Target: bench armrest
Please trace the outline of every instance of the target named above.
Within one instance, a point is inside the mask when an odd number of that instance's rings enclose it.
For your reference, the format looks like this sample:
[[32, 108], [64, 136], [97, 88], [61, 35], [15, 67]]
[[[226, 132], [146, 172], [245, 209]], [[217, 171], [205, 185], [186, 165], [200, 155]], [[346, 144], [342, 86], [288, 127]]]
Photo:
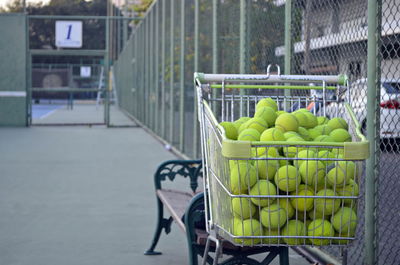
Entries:
[[202, 160], [170, 160], [162, 163], [158, 168], [154, 176], [155, 190], [162, 189], [162, 182], [168, 180], [173, 181], [177, 175], [181, 176], [185, 178], [189, 178], [191, 190], [195, 193], [198, 187], [198, 178], [202, 176]]

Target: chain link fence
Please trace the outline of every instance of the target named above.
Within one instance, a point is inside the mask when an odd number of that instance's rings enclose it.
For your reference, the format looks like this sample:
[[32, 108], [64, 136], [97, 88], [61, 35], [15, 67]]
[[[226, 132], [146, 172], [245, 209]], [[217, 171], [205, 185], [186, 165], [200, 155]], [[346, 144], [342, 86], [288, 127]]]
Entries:
[[[196, 111], [196, 100], [193, 85], [193, 75], [195, 71], [209, 73], [265, 73], [269, 64], [278, 65], [282, 70], [289, 64], [290, 74], [306, 74], [329, 75], [346, 74], [350, 81], [350, 93], [346, 93], [357, 116], [361, 123], [363, 132], [367, 133], [367, 118], [368, 22], [368, 2], [364, 0], [294, 0], [290, 1], [268, 0], [184, 0], [165, 1], [155, 1], [143, 21], [134, 28], [130, 38], [115, 64], [117, 88], [121, 107], [177, 150], [189, 157], [200, 157], [200, 137]], [[371, 155], [373, 160], [377, 162], [377, 200], [376, 213], [377, 229], [376, 264], [397, 264], [396, 254], [400, 251], [398, 227], [400, 223], [399, 189], [400, 111], [400, 75], [398, 69], [400, 65], [400, 0], [383, 0], [377, 2], [381, 13], [378, 17], [380, 35], [378, 56], [377, 91], [375, 122], [377, 126], [376, 153]], [[365, 199], [362, 195], [358, 211], [360, 217], [356, 239], [347, 249], [347, 254], [340, 248], [327, 247], [322, 249], [340, 261], [345, 253], [349, 264], [363, 264], [366, 255], [364, 247], [366, 227], [364, 223]], [[285, 32], [290, 29], [291, 54], [285, 54]], [[285, 3], [291, 3], [290, 24], [285, 16]], [[267, 95], [276, 95], [279, 91], [269, 90]], [[299, 96], [307, 92], [303, 91], [291, 91]], [[362, 184], [360, 194], [364, 193], [365, 188]]]

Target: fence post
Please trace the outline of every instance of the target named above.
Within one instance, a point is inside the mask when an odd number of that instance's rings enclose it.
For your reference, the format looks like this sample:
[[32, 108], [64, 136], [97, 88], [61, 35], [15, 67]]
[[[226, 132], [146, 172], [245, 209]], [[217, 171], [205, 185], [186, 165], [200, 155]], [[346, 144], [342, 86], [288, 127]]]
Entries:
[[166, 33], [165, 35], [166, 29], [166, 0], [163, 0], [162, 3], [162, 34], [161, 38], [162, 44], [161, 53], [162, 51], [161, 60], [161, 95], [162, 99], [161, 106], [161, 134], [164, 139], [166, 139], [165, 120], [166, 119], [165, 112], [165, 80], [165, 64], [166, 42]]
[[[213, 55], [212, 64], [212, 72], [214, 73], [218, 73], [218, 21], [218, 14], [219, 0], [213, 0], [212, 5], [212, 57]], [[212, 92], [213, 98], [216, 98], [218, 92], [214, 89]], [[216, 107], [217, 105], [215, 101], [214, 101], [212, 105], [212, 109], [216, 112]]]
[[185, 67], [185, 0], [181, 0], [181, 35], [180, 37], [181, 41], [180, 45], [181, 49], [180, 60], [180, 111], [180, 119], [179, 144], [180, 150], [183, 154], [184, 152], [184, 126], [185, 122], [184, 111], [184, 95]]
[[174, 127], [174, 121], [175, 123], [174, 114], [174, 28], [175, 26], [174, 15], [175, 5], [174, 7], [175, 0], [171, 0], [171, 13], [170, 18], [171, 16], [170, 31], [170, 83], [170, 133], [169, 138], [171, 145], [173, 145]]
[[159, 126], [159, 17], [160, 1], [157, 1], [155, 11], [156, 9], [155, 25], [156, 29], [155, 30], [155, 45], [156, 43], [155, 52], [155, 68], [156, 66], [155, 73], [155, 99], [156, 97], [155, 104], [155, 130], [158, 135], [160, 135]]
[[[195, 0], [194, 29], [194, 72], [198, 72], [199, 66], [199, 0]], [[193, 158], [196, 158], [198, 154], [198, 118], [197, 114], [198, 110], [197, 105], [198, 107], [197, 100], [197, 91], [195, 91], [194, 94], [194, 115], [193, 119], [194, 123], [193, 140], [194, 145], [193, 148]]]
[[[285, 7], [285, 28], [284, 43], [285, 47], [284, 64], [284, 72], [286, 75], [290, 75], [291, 73], [292, 48], [291, 36], [292, 26], [291, 28], [292, 18], [292, 0], [286, 0]], [[284, 89], [284, 94], [285, 98], [290, 97], [291, 93], [292, 92], [288, 89]], [[286, 103], [285, 110], [289, 109], [289, 103], [287, 100]]]
[[380, 114], [380, 110], [377, 106], [377, 102], [380, 92], [380, 80], [378, 80], [379, 75], [376, 73], [379, 71], [380, 63], [377, 59], [380, 53], [379, 40], [381, 34], [379, 14], [381, 0], [368, 0], [368, 41], [367, 54], [368, 58], [367, 77], [367, 138], [370, 143], [370, 157], [366, 163], [365, 194], [365, 265], [371, 265], [376, 263], [376, 251], [377, 247], [376, 232], [376, 189], [375, 182], [378, 175], [376, 171], [378, 166], [377, 160], [379, 149], [375, 147], [380, 144], [380, 135], [377, 131], [377, 129], [380, 125], [379, 118]]

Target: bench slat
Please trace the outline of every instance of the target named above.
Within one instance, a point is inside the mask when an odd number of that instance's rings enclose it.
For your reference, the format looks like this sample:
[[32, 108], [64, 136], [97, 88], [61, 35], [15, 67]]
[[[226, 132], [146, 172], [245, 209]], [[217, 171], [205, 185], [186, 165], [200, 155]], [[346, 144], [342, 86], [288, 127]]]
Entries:
[[159, 189], [155, 191], [157, 195], [164, 205], [167, 208], [174, 220], [176, 222], [183, 232], [187, 233], [186, 232], [185, 226], [182, 220], [182, 216], [183, 216], [189, 203], [193, 196], [193, 194], [176, 190], [163, 189]]

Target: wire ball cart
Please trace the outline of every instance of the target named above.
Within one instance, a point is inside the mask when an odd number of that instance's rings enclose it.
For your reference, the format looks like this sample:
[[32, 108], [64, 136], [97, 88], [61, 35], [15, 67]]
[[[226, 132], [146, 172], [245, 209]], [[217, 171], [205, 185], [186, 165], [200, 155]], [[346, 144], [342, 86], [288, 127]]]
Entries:
[[[279, 69], [277, 74], [271, 74], [269, 66], [266, 75], [218, 74], [195, 73], [194, 77], [198, 100], [204, 179], [206, 218], [208, 236], [204, 258], [208, 253], [210, 244], [213, 240], [216, 246], [214, 264], [218, 263], [223, 241], [228, 241], [237, 246], [347, 246], [354, 239], [358, 220], [361, 218], [357, 213], [360, 180], [364, 169], [363, 161], [368, 158], [369, 143], [361, 132], [359, 124], [349, 101], [349, 83], [346, 76], [288, 75], [281, 75]], [[309, 93], [311, 89], [318, 93]]]

